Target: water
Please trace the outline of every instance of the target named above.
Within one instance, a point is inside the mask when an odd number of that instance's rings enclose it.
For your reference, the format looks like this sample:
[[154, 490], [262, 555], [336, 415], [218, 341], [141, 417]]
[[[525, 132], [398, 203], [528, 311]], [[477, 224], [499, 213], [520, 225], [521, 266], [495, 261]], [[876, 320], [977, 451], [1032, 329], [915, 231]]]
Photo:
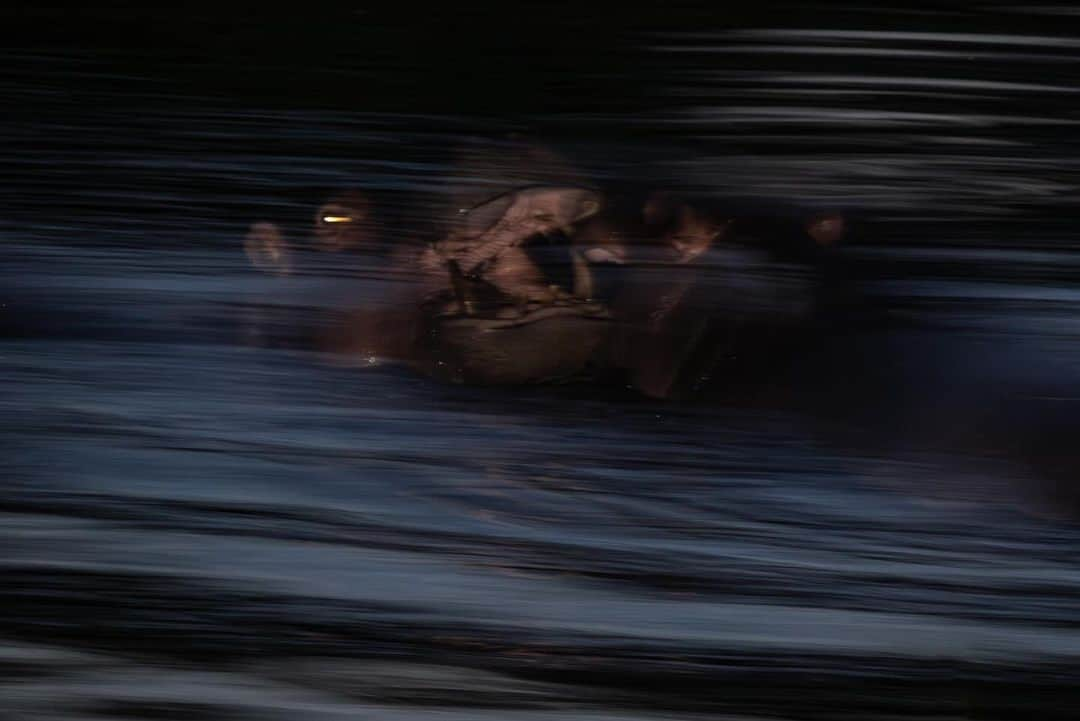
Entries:
[[[525, 6], [514, 12], [380, 10], [338, 6], [321, 14], [4, 8], [0, 301], [4, 302], [0, 415], [3, 584], [0, 588], [0, 716], [7, 718], [718, 718], [1072, 718], [1080, 657], [1074, 436], [1080, 384], [1075, 216], [1080, 39], [1070, 7], [789, 5], [725, 12], [686, 5], [609, 16]], [[493, 164], [482, 178], [529, 173], [497, 161], [508, 131], [545, 139], [594, 183], [651, 185], [759, 206], [843, 210], [857, 231], [846, 253], [865, 293], [901, 320], [830, 337], [760, 387], [675, 404], [590, 386], [508, 390], [455, 387], [328, 353], [307, 342], [337, 312], [385, 297], [396, 280], [375, 267], [303, 257], [303, 272], [280, 278], [250, 269], [239, 245], [249, 222], [271, 219], [298, 239], [319, 201], [342, 186], [380, 190], [394, 233], [452, 196], [463, 180], [453, 149], [465, 143]]]

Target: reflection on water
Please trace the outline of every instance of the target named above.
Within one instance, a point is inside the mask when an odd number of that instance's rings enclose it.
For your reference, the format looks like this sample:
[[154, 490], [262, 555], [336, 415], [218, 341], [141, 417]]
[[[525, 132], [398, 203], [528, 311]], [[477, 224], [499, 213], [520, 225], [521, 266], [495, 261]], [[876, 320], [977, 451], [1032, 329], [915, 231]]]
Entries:
[[[791, 5], [724, 15], [684, 6], [611, 18], [532, 12], [534, 31], [506, 38], [503, 16], [340, 9], [319, 17], [186, 16], [104, 10], [71, 15], [49, 8], [2, 10], [8, 35], [0, 83], [9, 102], [0, 191], [0, 438], [7, 462], [0, 485], [5, 582], [0, 590], [0, 714], [18, 718], [640, 718], [685, 716], [1071, 718], [1077, 700], [1077, 401], [1080, 391], [1075, 203], [1078, 45], [1070, 8]], [[377, 234], [386, 249], [443, 236], [432, 220], [529, 182], [597, 186], [610, 198], [646, 198], [658, 188], [746, 219], [843, 213], [851, 232], [841, 257], [863, 313], [771, 364], [728, 362], [689, 401], [652, 400], [619, 384], [500, 389], [443, 384], [393, 365], [372, 367], [321, 342], [348, 312], [393, 299], [411, 273], [354, 250]], [[244, 254], [244, 235], [258, 221], [262, 240], [290, 244], [288, 274], [261, 274]], [[775, 291], [779, 268], [771, 256], [763, 271], [732, 273], [722, 287], [737, 297]], [[315, 213], [369, 219], [358, 237], [311, 227]], [[510, 162], [521, 132], [547, 141], [528, 162]]]

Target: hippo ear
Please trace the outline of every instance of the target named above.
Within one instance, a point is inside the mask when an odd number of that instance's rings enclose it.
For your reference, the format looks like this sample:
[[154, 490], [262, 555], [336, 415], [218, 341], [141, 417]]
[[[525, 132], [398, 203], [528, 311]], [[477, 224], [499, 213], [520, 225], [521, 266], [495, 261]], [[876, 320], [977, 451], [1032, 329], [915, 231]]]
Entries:
[[837, 244], [843, 240], [846, 233], [846, 224], [843, 215], [833, 213], [815, 216], [805, 223], [804, 227], [810, 238], [820, 246], [829, 246]]
[[481, 235], [493, 227], [506, 213], [513, 204], [516, 198], [516, 193], [506, 193], [463, 212], [462, 217], [462, 232], [467, 237], [475, 237]]
[[281, 231], [275, 224], [267, 222], [256, 222], [250, 227], [243, 244], [244, 249], [252, 265], [262, 271], [281, 275], [288, 274], [291, 270], [289, 245]]

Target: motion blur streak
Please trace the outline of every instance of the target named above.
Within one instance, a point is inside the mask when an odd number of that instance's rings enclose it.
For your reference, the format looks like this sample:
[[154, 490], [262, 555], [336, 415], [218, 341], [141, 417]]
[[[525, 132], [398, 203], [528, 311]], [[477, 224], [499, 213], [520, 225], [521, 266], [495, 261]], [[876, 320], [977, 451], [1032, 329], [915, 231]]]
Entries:
[[[1076, 221], [1080, 182], [1080, 33], [1072, 7], [979, 4], [757, 3], [745, 10], [677, 3], [605, 14], [524, 3], [507, 10], [335, 7], [249, 12], [5, 5], [0, 11], [0, 442], [5, 460], [0, 477], [0, 719], [376, 719], [918, 718], [1071, 719], [1080, 701], [1080, 452], [1080, 245]], [[411, 274], [356, 250], [364, 244], [430, 240], [418, 230], [515, 187], [556, 183], [717, 201], [744, 215], [842, 218], [852, 237], [838, 244], [844, 278], [858, 289], [858, 321], [822, 333], [797, 354], [758, 363], [727, 357], [698, 393], [679, 403], [599, 384], [503, 389], [448, 384], [329, 349], [320, 342], [353, 311], [392, 299]], [[732, 254], [731, 295], [770, 294], [793, 270]], [[542, 140], [533, 161], [511, 162], [522, 136]], [[615, 241], [590, 256], [623, 260]]]

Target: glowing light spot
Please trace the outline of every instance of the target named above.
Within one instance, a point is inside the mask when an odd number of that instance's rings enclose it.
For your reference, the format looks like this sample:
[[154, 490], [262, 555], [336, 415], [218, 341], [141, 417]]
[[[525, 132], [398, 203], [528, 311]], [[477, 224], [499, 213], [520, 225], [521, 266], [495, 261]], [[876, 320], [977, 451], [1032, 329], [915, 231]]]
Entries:
[[352, 218], [349, 216], [326, 215], [322, 217], [322, 221], [329, 224], [336, 223], [347, 223], [352, 222]]

